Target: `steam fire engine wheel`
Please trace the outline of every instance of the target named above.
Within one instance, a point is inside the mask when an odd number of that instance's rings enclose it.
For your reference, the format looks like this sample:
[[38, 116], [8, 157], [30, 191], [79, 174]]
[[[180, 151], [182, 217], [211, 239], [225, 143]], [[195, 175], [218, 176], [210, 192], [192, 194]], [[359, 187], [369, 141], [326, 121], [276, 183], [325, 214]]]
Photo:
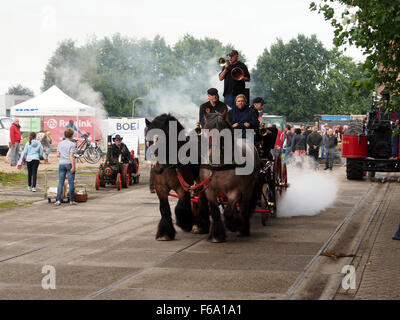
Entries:
[[98, 174], [96, 174], [95, 179], [95, 189], [98, 190], [100, 189], [100, 175]]
[[[270, 206], [271, 198], [271, 194], [269, 186], [267, 183], [264, 183], [262, 187], [261, 200], [261, 208], [264, 209], [269, 209], [271, 212], [272, 208]], [[261, 216], [261, 222], [263, 226], [267, 226], [266, 225], [268, 218], [268, 214], [266, 213], [262, 213]]]
[[122, 189], [122, 184], [121, 173], [118, 173], [116, 179], [116, 181], [117, 189], [120, 190]]
[[348, 180], [362, 180], [363, 178], [363, 171], [362, 164], [353, 159], [349, 159], [348, 157], [347, 161], [346, 170], [346, 175]]

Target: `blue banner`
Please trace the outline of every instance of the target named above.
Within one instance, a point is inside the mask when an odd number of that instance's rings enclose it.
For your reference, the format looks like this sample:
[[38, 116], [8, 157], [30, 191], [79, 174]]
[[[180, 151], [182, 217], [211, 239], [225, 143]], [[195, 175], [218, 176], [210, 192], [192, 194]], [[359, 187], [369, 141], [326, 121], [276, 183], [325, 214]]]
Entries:
[[350, 120], [350, 115], [322, 115], [321, 118], [321, 120]]

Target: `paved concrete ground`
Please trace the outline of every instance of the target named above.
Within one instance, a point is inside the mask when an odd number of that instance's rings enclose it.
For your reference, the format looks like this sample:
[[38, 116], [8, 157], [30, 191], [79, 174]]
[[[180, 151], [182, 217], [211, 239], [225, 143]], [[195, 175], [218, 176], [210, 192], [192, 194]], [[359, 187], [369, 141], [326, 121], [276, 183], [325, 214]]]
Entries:
[[342, 287], [335, 298], [338, 299], [370, 299], [379, 300], [400, 299], [400, 270], [399, 266], [400, 258], [400, 241], [392, 240], [392, 237], [397, 229], [400, 222], [400, 185], [397, 183], [391, 183], [367, 231], [365, 238], [362, 242], [353, 263], [356, 268], [356, 289], [343, 290]]
[[[252, 235], [248, 238], [240, 238], [229, 232], [227, 242], [219, 244], [208, 243], [205, 235], [195, 235], [178, 230], [176, 241], [160, 242], [154, 240], [157, 224], [159, 220], [158, 201], [156, 195], [149, 193], [147, 184], [148, 168], [141, 166], [141, 183], [129, 189], [118, 192], [111, 187], [98, 191], [90, 190], [88, 202], [74, 206], [64, 205], [57, 207], [41, 200], [27, 207], [17, 207], [0, 212], [0, 299], [279, 299], [286, 298], [288, 293], [323, 245], [358, 202], [371, 193], [371, 181], [355, 182], [345, 181], [344, 168], [338, 167], [332, 172], [325, 172], [337, 178], [340, 184], [339, 195], [334, 205], [315, 216], [271, 219], [266, 227], [262, 227], [259, 215], [254, 215], [252, 219]], [[44, 276], [41, 272], [44, 265], [53, 265], [56, 271], [56, 290], [43, 290], [41, 284]], [[334, 273], [340, 276], [340, 269], [334, 269]], [[393, 208], [398, 199], [393, 199]], [[319, 298], [318, 294], [310, 297]], [[176, 201], [171, 199], [172, 206]]]

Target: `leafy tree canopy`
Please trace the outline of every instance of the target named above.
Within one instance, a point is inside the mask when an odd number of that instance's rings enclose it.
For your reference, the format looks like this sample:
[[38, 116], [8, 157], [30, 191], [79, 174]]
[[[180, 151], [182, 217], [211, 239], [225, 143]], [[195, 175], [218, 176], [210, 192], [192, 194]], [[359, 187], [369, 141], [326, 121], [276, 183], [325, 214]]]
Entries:
[[356, 96], [350, 94], [349, 84], [353, 77], [362, 77], [361, 68], [355, 64], [352, 59], [344, 56], [335, 49], [331, 50], [325, 49], [320, 41], [314, 35], [308, 38], [302, 34], [285, 44], [282, 40], [278, 40], [269, 50], [265, 49], [262, 55], [258, 58], [256, 68], [252, 71], [254, 82], [253, 93], [257, 96], [263, 96], [266, 102], [264, 108], [267, 113], [272, 114], [285, 115], [289, 121], [312, 121], [315, 114], [357, 114], [364, 113], [370, 105], [366, 100], [369, 93], [365, 91]]
[[[369, 77], [365, 79], [360, 79], [353, 84], [361, 88], [373, 89], [379, 85], [384, 85], [386, 90], [394, 96], [400, 96], [400, 83], [399, 79], [400, 65], [400, 51], [400, 2], [396, 0], [320, 0], [319, 4], [312, 2], [309, 9], [323, 14], [325, 19], [329, 21], [334, 28], [334, 41], [335, 45], [340, 46], [347, 43], [361, 48], [366, 58], [363, 68], [369, 73]], [[397, 102], [397, 109], [400, 105]], [[393, 99], [395, 102], [399, 99]]]

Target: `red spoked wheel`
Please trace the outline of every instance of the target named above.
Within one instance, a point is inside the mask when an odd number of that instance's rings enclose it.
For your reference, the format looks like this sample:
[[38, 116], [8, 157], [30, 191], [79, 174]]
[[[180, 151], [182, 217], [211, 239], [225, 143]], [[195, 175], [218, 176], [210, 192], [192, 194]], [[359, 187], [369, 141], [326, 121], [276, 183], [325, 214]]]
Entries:
[[100, 189], [100, 175], [98, 174], [96, 174], [95, 179], [95, 189], [98, 190]]
[[[267, 209], [271, 211], [272, 209], [269, 204], [271, 201], [271, 197], [269, 185], [266, 183], [264, 183], [262, 187], [261, 200], [261, 208], [263, 209]], [[267, 213], [261, 213], [261, 222], [263, 226], [266, 226], [268, 220], [269, 214]]]
[[283, 163], [282, 178], [282, 182], [285, 183], [285, 187], [287, 187], [288, 179], [287, 168], [286, 163]]
[[116, 179], [116, 181], [117, 189], [120, 190], [122, 189], [122, 184], [121, 173], [118, 173]]
[[122, 176], [123, 182], [123, 187], [125, 188], [129, 188], [130, 182], [130, 177], [129, 166], [128, 164], [124, 164], [123, 167], [123, 172]]

